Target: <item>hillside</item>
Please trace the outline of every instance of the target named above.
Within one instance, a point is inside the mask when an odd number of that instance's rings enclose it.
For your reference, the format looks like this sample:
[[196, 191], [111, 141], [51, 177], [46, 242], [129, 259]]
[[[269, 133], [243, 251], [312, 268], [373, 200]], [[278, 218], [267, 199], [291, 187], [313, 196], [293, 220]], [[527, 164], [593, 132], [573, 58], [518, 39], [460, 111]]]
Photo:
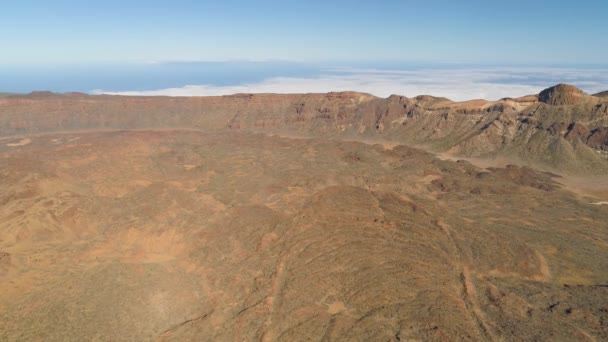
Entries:
[[[458, 103], [431, 96], [381, 98], [354, 92], [282, 95], [268, 94], [189, 98], [98, 96], [41, 92], [0, 97], [0, 294], [0, 341], [301, 341], [479, 341], [608, 340], [608, 243], [607, 102], [570, 86], [558, 85], [537, 95], [493, 101], [477, 100]], [[560, 170], [554, 173], [513, 162]]]
[[453, 102], [447, 99], [428, 96], [409, 98], [394, 95], [384, 99], [365, 94], [348, 92], [341, 93], [280, 95], [274, 94], [241, 94], [232, 96], [187, 98], [151, 97], [91, 96], [77, 93], [57, 94], [42, 92], [0, 98], [0, 137], [37, 133], [81, 130], [163, 128], [188, 128], [208, 131], [231, 130], [322, 136], [380, 138], [398, 142], [429, 145], [435, 150], [468, 157], [491, 157], [504, 156], [519, 161], [558, 171], [583, 174], [604, 174], [608, 172], [608, 101], [585, 94], [572, 86], [556, 85], [536, 95], [492, 101], [479, 100], [463, 102]]
[[594, 96], [598, 97], [602, 97], [603, 98], [608, 97], [608, 91], [604, 91], [599, 93], [594, 94]]
[[389, 147], [321, 138], [295, 139], [244, 132], [207, 132], [163, 129], [159, 130], [53, 133], [5, 140], [0, 149], [0, 341], [30, 340], [282, 341], [317, 340], [340, 341], [459, 340], [606, 340], [608, 284], [608, 207], [594, 203], [603, 200], [577, 196], [563, 187], [561, 178], [529, 168], [513, 166], [483, 169], [464, 161], [441, 160], [429, 153], [405, 146]]

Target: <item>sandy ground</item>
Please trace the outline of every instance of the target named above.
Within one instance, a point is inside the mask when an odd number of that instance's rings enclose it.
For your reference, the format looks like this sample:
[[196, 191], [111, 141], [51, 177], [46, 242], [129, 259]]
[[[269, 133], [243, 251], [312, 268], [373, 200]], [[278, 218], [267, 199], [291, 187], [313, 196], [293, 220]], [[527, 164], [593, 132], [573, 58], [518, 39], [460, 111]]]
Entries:
[[31, 142], [19, 148], [0, 146], [0, 340], [316, 340], [579, 340], [608, 338], [601, 323], [606, 317], [608, 253], [608, 210], [583, 197], [560, 189], [556, 179], [532, 169], [515, 167], [486, 170], [447, 157], [440, 159], [418, 149], [375, 141], [287, 138], [236, 132], [207, 133], [189, 130], [140, 130], [59, 134], [30, 137]]

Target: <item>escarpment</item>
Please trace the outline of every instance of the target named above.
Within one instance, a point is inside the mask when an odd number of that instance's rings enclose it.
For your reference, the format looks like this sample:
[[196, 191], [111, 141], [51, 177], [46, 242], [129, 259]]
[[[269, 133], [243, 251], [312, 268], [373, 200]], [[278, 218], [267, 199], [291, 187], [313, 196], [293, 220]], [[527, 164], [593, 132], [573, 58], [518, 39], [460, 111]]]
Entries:
[[540, 94], [516, 98], [506, 98], [496, 101], [475, 100], [462, 102], [454, 102], [444, 98], [423, 95], [411, 98], [395, 95], [383, 98], [356, 92], [338, 92], [323, 94], [244, 94], [210, 97], [130, 97], [101, 95], [92, 96], [79, 93], [59, 94], [40, 92], [24, 95], [11, 95], [0, 98], [0, 137], [50, 132], [107, 129], [186, 128], [211, 131], [232, 130], [339, 137], [381, 138], [403, 143], [426, 144], [439, 151], [448, 151], [462, 156], [479, 157], [507, 156], [561, 170], [588, 173], [608, 173], [608, 162], [606, 134], [608, 127], [608, 100], [600, 95], [590, 96], [573, 86], [561, 84], [544, 90]]

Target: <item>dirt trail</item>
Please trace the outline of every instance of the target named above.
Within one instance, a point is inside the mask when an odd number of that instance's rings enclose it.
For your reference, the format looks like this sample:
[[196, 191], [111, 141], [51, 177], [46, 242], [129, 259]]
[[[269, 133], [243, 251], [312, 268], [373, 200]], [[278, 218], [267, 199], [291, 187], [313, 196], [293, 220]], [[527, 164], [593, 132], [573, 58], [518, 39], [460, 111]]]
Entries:
[[[364, 138], [358, 144], [325, 137], [284, 139], [244, 131], [194, 132], [173, 129], [103, 133], [29, 136], [33, 143], [21, 148], [4, 146], [20, 139], [0, 141], [1, 228], [20, 240], [2, 242], [0, 253], [0, 302], [0, 340], [46, 340], [137, 339], [138, 335], [161, 340], [183, 340], [195, 335], [220, 340], [358, 339], [363, 340], [527, 340], [542, 339], [575, 340], [608, 340], [607, 334], [598, 323], [604, 317], [607, 247], [608, 210], [588, 203], [608, 200], [577, 197], [569, 191], [541, 191], [519, 184], [519, 174], [497, 171], [489, 177], [476, 177], [480, 169], [435, 159], [431, 155], [394, 143]], [[546, 184], [546, 177], [530, 171], [530, 180]], [[439, 198], [432, 178], [446, 183]], [[485, 191], [469, 192], [475, 185]]]
[[272, 282], [271, 289], [271, 297], [267, 297], [267, 302], [270, 308], [270, 313], [267, 318], [263, 325], [264, 331], [262, 337], [262, 341], [273, 341], [275, 337], [271, 329], [273, 321], [277, 318], [277, 310], [280, 305], [281, 297], [285, 279], [285, 256], [281, 255], [278, 262], [276, 266], [274, 278]]
[[484, 337], [485, 340], [490, 341], [496, 340], [488, 324], [484, 314], [477, 301], [477, 293], [472, 278], [472, 274], [467, 262], [464, 259], [461, 249], [453, 235], [453, 231], [448, 224], [438, 219], [437, 224], [444, 232], [447, 236], [456, 253], [457, 267], [461, 268], [460, 277], [460, 281], [462, 285], [461, 295], [461, 299], [474, 325], [478, 328], [480, 335]]

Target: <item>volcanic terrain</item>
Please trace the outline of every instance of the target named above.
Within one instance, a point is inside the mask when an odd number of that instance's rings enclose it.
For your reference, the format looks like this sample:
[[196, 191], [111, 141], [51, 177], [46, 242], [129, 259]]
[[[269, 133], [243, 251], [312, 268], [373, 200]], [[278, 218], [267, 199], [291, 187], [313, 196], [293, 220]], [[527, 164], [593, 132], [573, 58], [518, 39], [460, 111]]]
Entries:
[[556, 85], [536, 95], [490, 101], [455, 102], [431, 96], [379, 98], [362, 93], [296, 94], [292, 95], [258, 94], [188, 98], [99, 96], [44, 93], [0, 96], [0, 340], [5, 341], [300, 341], [521, 340], [608, 341], [608, 98], [587, 94], [569, 85]]

